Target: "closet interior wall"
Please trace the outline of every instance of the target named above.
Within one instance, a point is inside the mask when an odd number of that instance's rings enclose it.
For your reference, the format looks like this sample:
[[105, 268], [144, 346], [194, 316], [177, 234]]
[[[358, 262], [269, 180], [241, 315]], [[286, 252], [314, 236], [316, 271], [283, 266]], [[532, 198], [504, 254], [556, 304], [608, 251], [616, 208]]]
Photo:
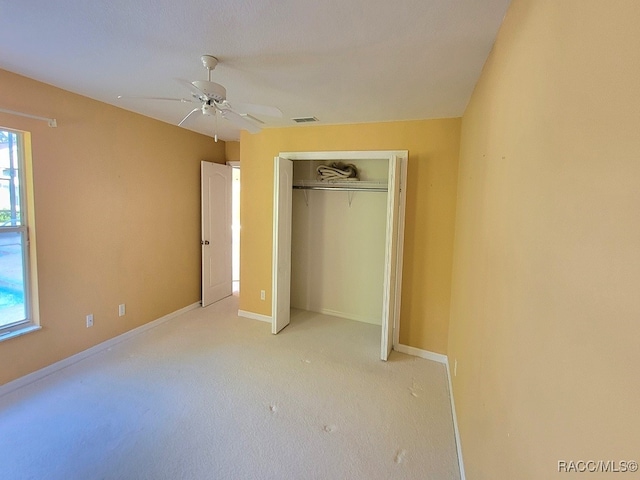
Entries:
[[[292, 209], [292, 240], [291, 303], [292, 307], [380, 325], [382, 321], [386, 224], [387, 220], [387, 193], [368, 191], [342, 191], [294, 189]], [[380, 159], [348, 160], [358, 168], [361, 181], [378, 181], [386, 183], [388, 179], [388, 161]], [[331, 162], [309, 161], [294, 161], [294, 185], [315, 180], [317, 166]]]

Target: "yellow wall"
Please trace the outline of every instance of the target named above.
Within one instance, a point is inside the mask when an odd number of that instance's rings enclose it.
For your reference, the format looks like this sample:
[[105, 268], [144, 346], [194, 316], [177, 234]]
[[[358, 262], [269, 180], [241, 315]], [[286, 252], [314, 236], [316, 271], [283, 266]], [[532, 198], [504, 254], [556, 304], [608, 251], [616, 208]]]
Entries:
[[225, 155], [226, 161], [240, 161], [240, 143], [235, 141], [226, 141], [225, 144]]
[[[636, 0], [514, 0], [465, 114], [462, 125], [449, 351], [449, 361], [459, 361], [453, 384], [467, 477], [471, 479], [543, 479], [567, 477], [557, 473], [559, 460], [638, 460], [640, 441], [639, 401], [640, 331], [640, 113], [640, 3]], [[610, 478], [610, 474], [584, 474], [590, 478]]]
[[[213, 139], [0, 70], [0, 104], [3, 108], [56, 118], [59, 126], [53, 129], [43, 122], [0, 113], [0, 126], [31, 131], [33, 165], [41, 331], [0, 342], [0, 384], [34, 371], [199, 300], [200, 279], [200, 160], [224, 162], [224, 142], [214, 143]], [[95, 326], [89, 329], [85, 328], [85, 316], [90, 313], [95, 315]], [[126, 317], [117, 317], [119, 303], [126, 303]]]
[[[284, 151], [369, 150], [409, 150], [407, 199], [400, 343], [439, 353], [446, 353], [450, 302], [450, 284], [460, 126], [460, 119], [445, 119], [386, 123], [331, 126], [313, 126], [267, 129], [253, 136], [244, 132], [241, 137], [242, 188], [241, 199], [241, 280], [240, 309], [265, 315], [271, 315], [271, 293], [273, 157]], [[266, 301], [260, 301], [260, 290], [266, 290]]]

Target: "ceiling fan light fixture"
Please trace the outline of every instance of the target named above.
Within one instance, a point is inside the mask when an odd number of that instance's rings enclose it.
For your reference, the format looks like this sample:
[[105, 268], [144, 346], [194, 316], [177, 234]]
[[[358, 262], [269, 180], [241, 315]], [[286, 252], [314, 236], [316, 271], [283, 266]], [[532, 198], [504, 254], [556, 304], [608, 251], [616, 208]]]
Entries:
[[[160, 97], [129, 97], [141, 99], [175, 101], [200, 105], [194, 107], [177, 125], [182, 126], [197, 113], [206, 116], [213, 117], [216, 123], [218, 114], [235, 127], [242, 130], [246, 130], [250, 133], [257, 133], [261, 130], [259, 124], [264, 124], [264, 122], [250, 113], [281, 118], [283, 113], [276, 107], [244, 103], [236, 103], [230, 104], [226, 99], [226, 87], [211, 81], [211, 72], [219, 62], [217, 58], [210, 55], [201, 55], [201, 60], [208, 73], [208, 79], [191, 81], [175, 79], [191, 91], [191, 99]], [[217, 142], [217, 123], [214, 132], [214, 138]], [[122, 95], [117, 98], [124, 98]]]
[[205, 104], [202, 105], [201, 110], [203, 115], [212, 116], [210, 115], [215, 115], [217, 111], [215, 107], [212, 106], [205, 103]]

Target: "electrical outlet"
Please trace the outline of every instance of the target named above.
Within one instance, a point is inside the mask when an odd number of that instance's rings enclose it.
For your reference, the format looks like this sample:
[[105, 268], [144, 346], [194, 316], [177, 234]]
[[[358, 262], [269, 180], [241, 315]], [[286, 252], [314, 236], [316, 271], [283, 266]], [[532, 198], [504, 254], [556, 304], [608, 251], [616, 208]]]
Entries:
[[86, 327], [88, 328], [92, 327], [94, 323], [94, 319], [93, 314], [90, 314], [86, 316]]
[[265, 300], [266, 296], [265, 294], [265, 290], [261, 290], [260, 295], [261, 300]]
[[457, 375], [457, 365], [458, 363], [456, 358], [454, 361], [454, 377], [458, 376]]
[[118, 313], [120, 317], [124, 316], [126, 311], [126, 309], [125, 304], [120, 304], [118, 308]]

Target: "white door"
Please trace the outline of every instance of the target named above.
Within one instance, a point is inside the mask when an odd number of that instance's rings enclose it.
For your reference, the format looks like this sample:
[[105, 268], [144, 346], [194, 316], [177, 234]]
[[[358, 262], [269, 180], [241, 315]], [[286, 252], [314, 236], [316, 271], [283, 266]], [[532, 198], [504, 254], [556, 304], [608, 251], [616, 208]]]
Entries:
[[386, 246], [384, 276], [382, 325], [381, 352], [381, 359], [386, 361], [393, 347], [393, 331], [399, 306], [397, 277], [398, 273], [398, 258], [400, 214], [404, 212], [400, 207], [401, 160], [393, 154], [389, 162], [389, 178], [388, 189]]
[[202, 235], [201, 241], [202, 249], [202, 307], [206, 306], [232, 294], [232, 168], [227, 166], [203, 161], [201, 165], [201, 191]]
[[290, 323], [290, 292], [291, 270], [291, 240], [293, 161], [275, 156], [274, 163], [274, 202], [273, 261], [272, 268], [273, 274], [272, 289], [272, 333], [276, 334]]

